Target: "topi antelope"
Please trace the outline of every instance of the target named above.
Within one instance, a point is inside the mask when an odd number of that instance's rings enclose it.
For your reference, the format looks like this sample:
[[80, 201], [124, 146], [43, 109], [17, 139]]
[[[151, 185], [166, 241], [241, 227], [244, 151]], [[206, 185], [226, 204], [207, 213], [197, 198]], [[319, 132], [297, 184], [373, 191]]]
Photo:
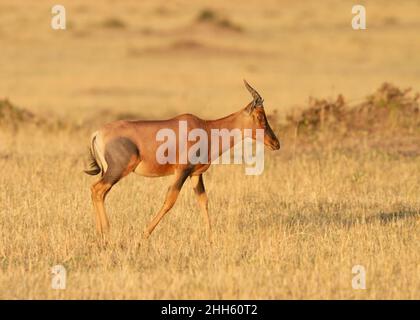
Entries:
[[[160, 144], [155, 137], [161, 128], [168, 128], [179, 134], [178, 122], [185, 121], [188, 125], [188, 130], [201, 129], [208, 133], [213, 129], [241, 130], [252, 129], [252, 138], [256, 139], [254, 134], [257, 129], [263, 129], [264, 135], [264, 144], [273, 150], [279, 150], [280, 144], [269, 124], [264, 110], [262, 97], [244, 80], [245, 86], [254, 98], [247, 106], [237, 112], [217, 120], [204, 120], [190, 114], [184, 114], [168, 120], [148, 121], [116, 121], [105, 125], [91, 136], [90, 159], [90, 168], [84, 171], [90, 175], [101, 174], [101, 179], [91, 186], [91, 195], [95, 211], [96, 225], [97, 231], [101, 234], [109, 230], [109, 224], [104, 205], [104, 199], [114, 184], [133, 171], [141, 176], [156, 177], [173, 175], [174, 179], [167, 192], [165, 201], [161, 209], [151, 221], [144, 233], [144, 237], [149, 237], [164, 215], [172, 208], [185, 181], [190, 176], [195, 193], [206, 223], [208, 236], [211, 236], [211, 225], [208, 213], [208, 201], [203, 180], [203, 174], [209, 167], [211, 163], [202, 163], [194, 164], [190, 162], [182, 163], [178, 162], [162, 164], [157, 161], [156, 156]], [[216, 152], [216, 157], [233, 147], [236, 142], [231, 136], [228, 144], [219, 146]], [[176, 150], [177, 160], [182, 152], [187, 152], [193, 142], [186, 142], [187, 150]]]

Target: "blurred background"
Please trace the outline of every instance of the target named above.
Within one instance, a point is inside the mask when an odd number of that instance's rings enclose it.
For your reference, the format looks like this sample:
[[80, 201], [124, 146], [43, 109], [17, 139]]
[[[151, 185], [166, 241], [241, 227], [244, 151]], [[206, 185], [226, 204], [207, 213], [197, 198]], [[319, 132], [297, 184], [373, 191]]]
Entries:
[[265, 99], [268, 112], [278, 109], [281, 114], [297, 105], [305, 104], [310, 96], [331, 97], [343, 92], [348, 99], [358, 99], [373, 91], [384, 81], [391, 81], [397, 85], [420, 88], [420, 2], [415, 0], [395, 1], [382, 0], [357, 2], [366, 6], [367, 16], [367, 30], [354, 31], [351, 27], [353, 1], [286, 1], [282, 0], [252, 1], [202, 1], [59, 1], [66, 8], [67, 30], [53, 30], [50, 26], [54, 1], [30, 1], [25, 2], [2, 0], [0, 6], [0, 97], [7, 97], [15, 103], [38, 114], [51, 114], [77, 121], [84, 121], [101, 112], [133, 113], [146, 118], [168, 117], [181, 112], [192, 112], [202, 117], [219, 117], [243, 107], [250, 98], [241, 81], [245, 78], [258, 89]]

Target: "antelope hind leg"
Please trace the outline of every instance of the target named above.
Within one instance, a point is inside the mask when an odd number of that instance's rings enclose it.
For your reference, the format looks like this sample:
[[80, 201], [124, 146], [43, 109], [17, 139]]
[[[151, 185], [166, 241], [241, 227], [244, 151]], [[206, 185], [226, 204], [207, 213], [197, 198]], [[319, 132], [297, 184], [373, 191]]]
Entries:
[[139, 151], [136, 145], [132, 141], [127, 138], [119, 137], [109, 142], [105, 147], [105, 152], [104, 157], [107, 164], [107, 168], [105, 173], [101, 180], [94, 184], [91, 189], [92, 193], [92, 200], [94, 205], [96, 216], [96, 226], [98, 231], [102, 234], [109, 230], [109, 222], [106, 213], [104, 203], [106, 196], [112, 187], [114, 185], [121, 179], [133, 171], [140, 161]]
[[198, 202], [204, 219], [206, 224], [207, 232], [207, 236], [209, 241], [212, 242], [212, 233], [211, 222], [208, 211], [208, 198], [206, 193], [202, 174], [201, 174], [197, 176], [192, 176], [191, 178], [193, 185], [194, 191], [197, 197]]

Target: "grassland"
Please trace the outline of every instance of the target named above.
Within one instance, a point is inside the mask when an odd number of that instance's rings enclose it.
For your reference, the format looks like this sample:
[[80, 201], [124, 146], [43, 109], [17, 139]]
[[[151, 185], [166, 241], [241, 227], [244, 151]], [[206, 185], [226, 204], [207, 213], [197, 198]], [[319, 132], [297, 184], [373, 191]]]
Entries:
[[[267, 150], [264, 175], [254, 177], [245, 175], [243, 166], [213, 166], [205, 176], [215, 240], [211, 246], [205, 240], [205, 227], [189, 183], [185, 185], [175, 207], [146, 242], [140, 234], [162, 203], [169, 178], [148, 179], [131, 175], [115, 186], [106, 201], [112, 229], [105, 242], [95, 236], [89, 187], [96, 179], [82, 174], [90, 132], [104, 122], [121, 117], [161, 118], [188, 111], [205, 118], [218, 118], [243, 107], [250, 99], [241, 82], [246, 77], [264, 96], [268, 113], [278, 110], [279, 123], [285, 123], [285, 115], [306, 104], [309, 96], [332, 97], [341, 92], [351, 101], [359, 101], [385, 81], [420, 90], [419, 4], [415, 1], [393, 2], [384, 0], [366, 4], [369, 30], [357, 32], [350, 29], [352, 3], [348, 1], [305, 2], [305, 6], [291, 1], [251, 1], [246, 5], [217, 1], [158, 3], [129, 1], [117, 5], [109, 1], [87, 4], [82, 1], [61, 1], [67, 8], [69, 28], [65, 31], [50, 30], [50, 2], [39, 1], [23, 5], [12, 1], [2, 1], [0, 13], [0, 37], [2, 52], [0, 63], [0, 94], [44, 121], [10, 126], [10, 118], [0, 124], [0, 298], [49, 299], [105, 298], [164, 299], [192, 298], [271, 299], [331, 298], [340, 299], [420, 299], [420, 249], [419, 245], [420, 201], [420, 160], [418, 128], [383, 127], [378, 131], [346, 136], [344, 144], [335, 132], [301, 138], [276, 126], [282, 144], [281, 152], [271, 153]], [[51, 289], [51, 266], [63, 264], [67, 270], [67, 290]], [[367, 290], [355, 290], [351, 287], [353, 265], [366, 266]], [[216, 15], [206, 13], [209, 7]]]

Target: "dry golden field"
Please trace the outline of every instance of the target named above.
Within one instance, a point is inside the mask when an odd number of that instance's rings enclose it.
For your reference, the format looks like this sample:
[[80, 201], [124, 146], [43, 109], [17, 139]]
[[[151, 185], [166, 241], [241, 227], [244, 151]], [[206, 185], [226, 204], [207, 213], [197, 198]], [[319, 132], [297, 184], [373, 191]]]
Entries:
[[[367, 31], [354, 31], [351, 27], [351, 1], [177, 1], [59, 1], [67, 8], [67, 30], [56, 31], [50, 28], [52, 1], [19, 1], [1, 0], [0, 5], [0, 99], [7, 97], [13, 104], [32, 113], [39, 123], [0, 115], [0, 299], [384, 299], [420, 299], [420, 127], [383, 126], [375, 131], [347, 135], [343, 144], [336, 132], [324, 132], [301, 138], [275, 125], [283, 148], [277, 152], [266, 151], [264, 174], [260, 176], [246, 176], [242, 165], [214, 165], [204, 176], [209, 196], [209, 208], [214, 227], [214, 242], [210, 245], [206, 241], [204, 224], [188, 180], [175, 206], [148, 240], [142, 239], [142, 231], [162, 204], [170, 178], [146, 178], [130, 175], [113, 188], [106, 202], [112, 230], [104, 242], [95, 234], [89, 186], [98, 178], [83, 174], [90, 134], [103, 123], [119, 117], [157, 119], [188, 112], [204, 118], [218, 118], [243, 108], [251, 100], [241, 81], [245, 77], [263, 95], [268, 115], [277, 110], [278, 123], [286, 123], [286, 115], [307, 104], [309, 96], [333, 99], [341, 92], [351, 104], [360, 101], [386, 81], [420, 92], [420, 1], [361, 1], [367, 9]], [[58, 291], [51, 288], [51, 266], [63, 264], [67, 271], [67, 289]], [[363, 265], [366, 269], [366, 290], [352, 289], [353, 265]]]

